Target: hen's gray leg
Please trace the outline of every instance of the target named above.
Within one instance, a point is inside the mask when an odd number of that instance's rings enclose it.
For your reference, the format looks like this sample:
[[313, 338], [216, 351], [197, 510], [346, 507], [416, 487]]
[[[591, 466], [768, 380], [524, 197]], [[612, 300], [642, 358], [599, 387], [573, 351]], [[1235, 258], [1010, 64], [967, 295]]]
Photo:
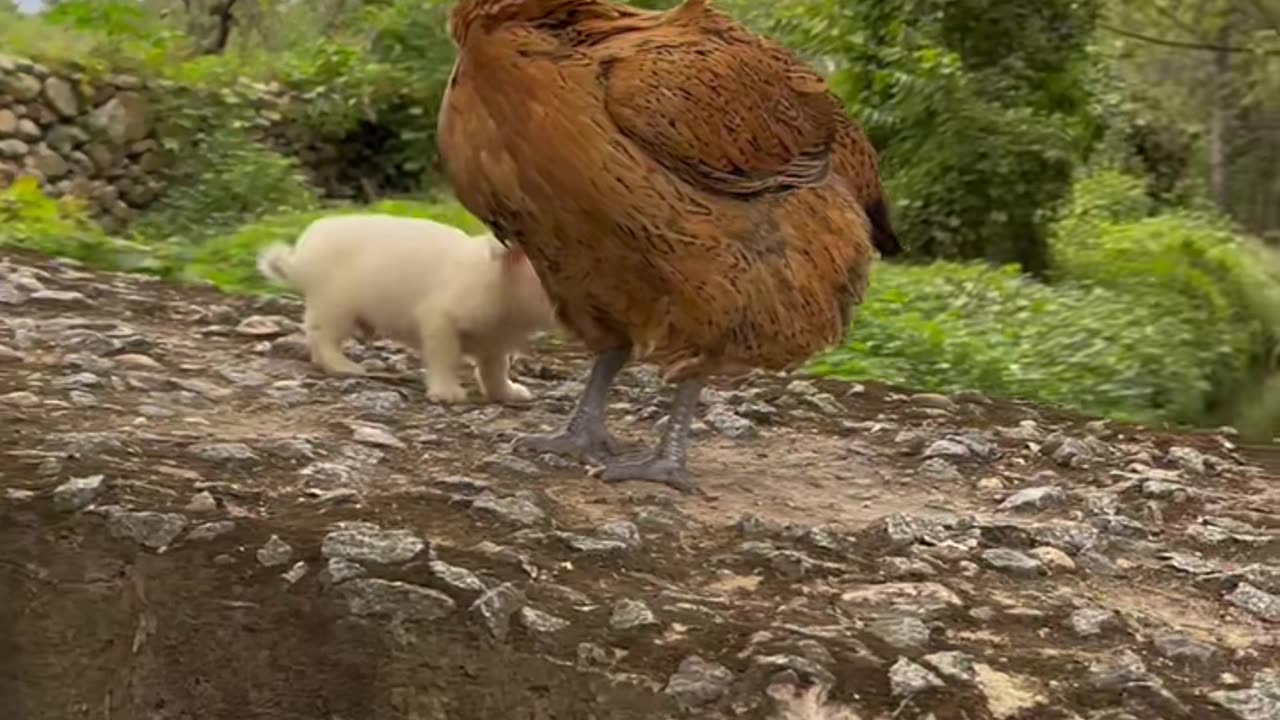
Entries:
[[675, 392], [666, 430], [654, 451], [649, 454], [638, 457], [617, 458], [607, 463], [601, 478], [608, 482], [641, 481], [661, 483], [685, 492], [693, 492], [698, 485], [690, 476], [686, 467], [688, 442], [691, 423], [694, 417], [703, 384], [702, 380], [688, 380], [679, 384]]
[[609, 434], [604, 425], [604, 417], [608, 391], [617, 375], [630, 359], [630, 349], [606, 351], [596, 357], [587, 380], [586, 385], [564, 430], [551, 434], [527, 434], [516, 437], [515, 448], [537, 452], [569, 456], [580, 460], [595, 460], [600, 461], [612, 456], [617, 450], [616, 440]]

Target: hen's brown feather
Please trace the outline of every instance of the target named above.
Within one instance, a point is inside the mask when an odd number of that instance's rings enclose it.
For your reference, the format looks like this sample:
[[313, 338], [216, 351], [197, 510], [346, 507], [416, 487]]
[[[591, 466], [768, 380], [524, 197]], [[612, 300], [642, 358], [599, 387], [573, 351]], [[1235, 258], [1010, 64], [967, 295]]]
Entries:
[[562, 321], [597, 351], [634, 345], [639, 356], [662, 366], [668, 378], [791, 366], [843, 338], [850, 304], [861, 300], [872, 255], [871, 224], [862, 206], [883, 201], [873, 152], [858, 128], [845, 117], [820, 77], [774, 43], [766, 42], [696, 1], [663, 14], [584, 0], [469, 0], [456, 7], [451, 28], [461, 48], [441, 114], [440, 147], [458, 199], [503, 238], [523, 246], [558, 306]]

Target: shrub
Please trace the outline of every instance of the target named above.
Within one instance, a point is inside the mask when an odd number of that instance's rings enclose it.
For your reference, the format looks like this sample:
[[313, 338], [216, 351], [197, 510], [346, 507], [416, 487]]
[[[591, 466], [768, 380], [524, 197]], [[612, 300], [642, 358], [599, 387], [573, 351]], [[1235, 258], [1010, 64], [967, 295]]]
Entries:
[[1277, 253], [1238, 235], [1218, 217], [1185, 211], [1155, 214], [1143, 180], [1111, 172], [1082, 178], [1053, 236], [1054, 284], [1047, 285], [1019, 275], [1015, 269], [948, 263], [914, 267], [877, 265], [867, 301], [858, 313], [849, 344], [812, 363], [815, 372], [884, 380], [901, 385], [947, 391], [966, 389], [1070, 406], [1092, 413], [1137, 420], [1198, 424], [1241, 422], [1247, 430], [1271, 430], [1280, 418], [1280, 380], [1268, 381], [1280, 333], [1280, 262]]
[[1198, 369], [1211, 389], [1201, 399], [1201, 407], [1187, 409], [1200, 418], [1233, 416], [1246, 396], [1252, 394], [1269, 370], [1280, 332], [1280, 297], [1276, 283], [1280, 270], [1274, 254], [1239, 234], [1221, 217], [1182, 209], [1149, 216], [1153, 203], [1146, 199], [1143, 180], [1106, 173], [1081, 182], [1054, 242], [1055, 276], [1061, 282], [1102, 287], [1130, 295], [1134, 302], [1177, 321], [1176, 326], [1189, 350], [1174, 360]]
[[159, 271], [163, 263], [145, 245], [109, 236], [91, 219], [80, 201], [72, 197], [53, 199], [45, 195], [34, 178], [24, 177], [0, 191], [0, 246], [17, 247], [74, 259], [112, 270]]
[[165, 174], [165, 191], [134, 226], [137, 232], [155, 242], [194, 247], [206, 240], [232, 231], [237, 227], [273, 214], [319, 208], [319, 193], [309, 183], [297, 160], [279, 153], [260, 143], [254, 135], [261, 120], [241, 98], [233, 93], [211, 93], [190, 89], [170, 88], [162, 95], [157, 95], [165, 149], [174, 162]]
[[1099, 287], [1049, 286], [1019, 274], [1016, 267], [939, 262], [923, 266], [877, 265], [868, 298], [857, 314], [849, 343], [810, 364], [816, 373], [879, 380], [903, 386], [941, 391], [977, 390], [995, 396], [1015, 397], [1072, 407], [1092, 413], [1137, 420], [1166, 419], [1175, 407], [1191, 406], [1207, 388], [1196, 367], [1178, 361], [1195, 346], [1195, 338], [1180, 330], [1177, 319], [1132, 302], [1126, 294]]

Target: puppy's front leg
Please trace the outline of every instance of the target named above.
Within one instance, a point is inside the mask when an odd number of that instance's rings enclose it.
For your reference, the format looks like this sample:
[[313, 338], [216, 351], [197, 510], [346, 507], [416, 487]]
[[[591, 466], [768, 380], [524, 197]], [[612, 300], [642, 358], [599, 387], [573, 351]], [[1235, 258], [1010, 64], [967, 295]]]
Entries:
[[458, 330], [452, 320], [446, 317], [427, 319], [420, 324], [423, 345], [422, 356], [426, 363], [425, 374], [428, 398], [434, 401], [449, 404], [459, 403], [466, 400], [467, 395], [458, 378], [459, 366], [461, 359], [461, 343]]
[[477, 357], [476, 368], [476, 377], [487, 398], [494, 402], [526, 402], [532, 399], [532, 393], [523, 384], [512, 382], [509, 377], [510, 356], [507, 352], [498, 350], [488, 350]]

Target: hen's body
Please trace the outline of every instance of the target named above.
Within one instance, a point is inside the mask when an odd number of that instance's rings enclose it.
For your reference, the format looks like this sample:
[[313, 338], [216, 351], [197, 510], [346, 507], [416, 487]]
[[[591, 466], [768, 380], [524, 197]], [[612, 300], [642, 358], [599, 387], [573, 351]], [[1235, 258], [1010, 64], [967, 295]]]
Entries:
[[[466, 0], [455, 7], [451, 27], [460, 52], [440, 116], [440, 147], [458, 199], [502, 239], [523, 246], [567, 326], [600, 356], [586, 395], [567, 433], [531, 442], [542, 449], [601, 455], [611, 446], [602, 428], [581, 429], [603, 413], [603, 391], [629, 356], [656, 363], [668, 380], [682, 382], [671, 426], [691, 416], [702, 377], [757, 368], [784, 369], [841, 340], [847, 328], [849, 308], [863, 297], [874, 243], [887, 255], [897, 251], [870, 146], [816, 74], [783, 50], [695, 0], [667, 13], [651, 13], [589, 0]], [[683, 428], [647, 462], [611, 464], [605, 478], [674, 480], [683, 476]], [[680, 452], [659, 462], [672, 442]]]

